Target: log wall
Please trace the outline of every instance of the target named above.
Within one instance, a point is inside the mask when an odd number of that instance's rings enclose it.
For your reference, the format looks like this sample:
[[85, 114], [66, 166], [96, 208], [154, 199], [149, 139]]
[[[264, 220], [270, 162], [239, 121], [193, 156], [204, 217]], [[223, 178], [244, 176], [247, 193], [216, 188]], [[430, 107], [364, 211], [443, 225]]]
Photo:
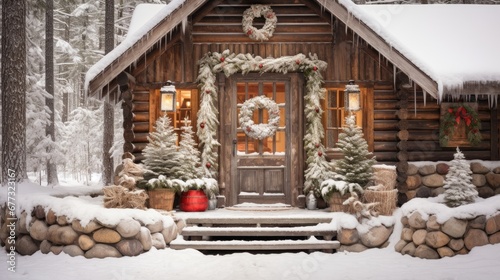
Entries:
[[[197, 88], [198, 61], [208, 52], [221, 52], [227, 49], [236, 53], [249, 53], [263, 57], [278, 57], [312, 53], [328, 63], [327, 69], [322, 73], [326, 84], [345, 84], [351, 79], [371, 87], [366, 89], [372, 95], [366, 104], [373, 104], [368, 108], [364, 108], [364, 118], [369, 121], [366, 127], [370, 146], [379, 162], [392, 164], [408, 161], [428, 161], [449, 160], [453, 158], [454, 148], [443, 148], [438, 144], [440, 107], [432, 97], [427, 95], [424, 101], [423, 93], [417, 88], [416, 95], [412, 87], [403, 101], [394, 87], [393, 66], [388, 62], [374, 49], [356, 36], [339, 21], [320, 8], [316, 1], [294, 0], [239, 1], [226, 0], [222, 1], [210, 1], [189, 17], [185, 30], [177, 29], [173, 34], [166, 34], [165, 42], [169, 44], [160, 44], [138, 59], [131, 72], [137, 82], [133, 90], [133, 132], [133, 142], [124, 145], [133, 146], [132, 151], [137, 159], [141, 159], [141, 152], [147, 141], [146, 137], [156, 116], [147, 109], [147, 103], [153, 101], [154, 89], [159, 89], [166, 80], [176, 81], [178, 88]], [[269, 41], [259, 42], [252, 41], [242, 32], [241, 15], [249, 4], [271, 4], [278, 18], [278, 24], [274, 35]], [[499, 127], [498, 122], [500, 114], [497, 110], [490, 110], [486, 101], [479, 100], [479, 113], [482, 123], [483, 141], [479, 147], [462, 147], [465, 155], [469, 159], [499, 160]], [[254, 25], [258, 27], [264, 23], [256, 19]], [[406, 168], [401, 165], [401, 171]]]

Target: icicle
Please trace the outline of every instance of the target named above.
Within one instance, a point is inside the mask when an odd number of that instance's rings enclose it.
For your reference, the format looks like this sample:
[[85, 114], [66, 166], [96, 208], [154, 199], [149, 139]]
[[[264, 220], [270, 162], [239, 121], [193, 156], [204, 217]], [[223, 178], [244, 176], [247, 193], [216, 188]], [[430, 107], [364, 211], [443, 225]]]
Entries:
[[393, 88], [396, 89], [396, 67], [393, 63]]
[[182, 20], [181, 24], [182, 26], [182, 33], [185, 34], [185, 32], [187, 24], [187, 17], [184, 17]]
[[414, 114], [416, 118], [417, 112], [417, 95], [416, 84], [413, 85], [414, 91]]
[[423, 97], [424, 107], [426, 107], [426, 95], [427, 95], [426, 91], [422, 89], [423, 93]]
[[378, 70], [380, 73], [381, 69], [381, 55], [379, 51], [378, 56]]

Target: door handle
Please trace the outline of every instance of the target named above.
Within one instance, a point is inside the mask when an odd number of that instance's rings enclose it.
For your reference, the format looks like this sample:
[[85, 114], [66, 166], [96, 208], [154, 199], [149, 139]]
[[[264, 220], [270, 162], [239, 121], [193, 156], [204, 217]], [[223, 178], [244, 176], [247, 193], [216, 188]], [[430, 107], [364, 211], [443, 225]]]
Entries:
[[233, 142], [233, 156], [236, 156], [237, 139], [233, 139], [232, 144]]

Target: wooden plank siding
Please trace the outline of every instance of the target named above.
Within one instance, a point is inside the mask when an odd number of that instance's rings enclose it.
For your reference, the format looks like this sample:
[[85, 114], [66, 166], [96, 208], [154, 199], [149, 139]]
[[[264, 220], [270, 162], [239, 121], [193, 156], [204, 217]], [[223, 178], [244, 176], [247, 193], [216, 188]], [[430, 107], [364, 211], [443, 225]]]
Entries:
[[[268, 0], [256, 1], [244, 0], [236, 1], [232, 0], [216, 1], [210, 0], [187, 17], [188, 22], [185, 30], [178, 28], [168, 36], [167, 45], [157, 44], [131, 66], [130, 70], [136, 81], [133, 91], [133, 153], [139, 161], [142, 157], [141, 152], [147, 141], [147, 137], [158, 114], [151, 108], [159, 105], [150, 103], [158, 98], [152, 95], [167, 80], [174, 81], [178, 89], [192, 89], [197, 88], [198, 62], [207, 52], [221, 52], [227, 49], [235, 53], [250, 53], [257, 56], [268, 57], [292, 56], [299, 53], [310, 54], [317, 54], [318, 58], [328, 63], [327, 69], [322, 73], [326, 85], [344, 86], [351, 78], [366, 86], [367, 98], [364, 102], [365, 134], [370, 146], [379, 162], [391, 164], [398, 162], [398, 136], [402, 123], [398, 117], [399, 99], [394, 88], [393, 65], [389, 62], [374, 48], [356, 35], [339, 20], [332, 16], [328, 10], [322, 9], [316, 1], [296, 0]], [[433, 97], [427, 94], [425, 105], [421, 89], [417, 87], [417, 95], [410, 94], [408, 102], [408, 116], [403, 123], [407, 126], [408, 139], [405, 143], [407, 150], [408, 161], [426, 161], [451, 160], [456, 149], [440, 147], [438, 138], [439, 130], [440, 106]], [[500, 111], [488, 109], [487, 101], [479, 100], [479, 113], [482, 123], [483, 142], [477, 147], [465, 147], [461, 148], [468, 159], [499, 160]], [[273, 37], [269, 41], [259, 42], [250, 40], [242, 31], [241, 20], [243, 11], [251, 4], [270, 4], [278, 18], [278, 24]], [[260, 27], [264, 21], [255, 19], [255, 26]]]

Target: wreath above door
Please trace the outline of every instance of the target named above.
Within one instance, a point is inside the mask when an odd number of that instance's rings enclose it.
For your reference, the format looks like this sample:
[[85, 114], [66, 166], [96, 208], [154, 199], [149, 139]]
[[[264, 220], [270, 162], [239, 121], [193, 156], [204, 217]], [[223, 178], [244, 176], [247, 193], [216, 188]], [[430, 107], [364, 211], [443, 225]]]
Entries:
[[[277, 18], [275, 14], [269, 5], [252, 5], [251, 7], [244, 11], [242, 23], [243, 31], [250, 39], [257, 41], [266, 41], [273, 36], [274, 31], [276, 27], [277, 22]], [[265, 18], [265, 22], [264, 26], [260, 29], [254, 28], [253, 23], [254, 19], [261, 17], [261, 16]]]

